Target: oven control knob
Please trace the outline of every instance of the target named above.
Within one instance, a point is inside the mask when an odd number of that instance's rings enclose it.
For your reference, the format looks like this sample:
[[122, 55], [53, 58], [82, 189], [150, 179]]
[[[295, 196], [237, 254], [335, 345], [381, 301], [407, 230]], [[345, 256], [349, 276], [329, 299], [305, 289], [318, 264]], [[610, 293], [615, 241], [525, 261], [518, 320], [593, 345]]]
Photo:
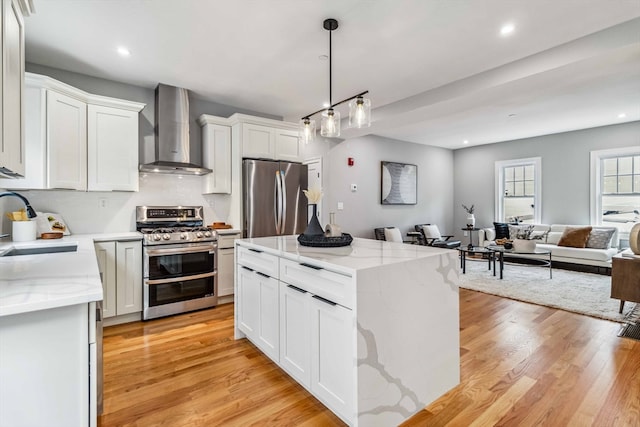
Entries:
[[211, 232], [209, 231], [205, 231], [204, 234], [205, 237], [211, 237]]
[[165, 234], [161, 237], [165, 240], [169, 240], [171, 238], [170, 234]]
[[158, 241], [162, 238], [161, 237], [159, 234], [155, 234], [153, 237], [153, 240]]
[[186, 233], [182, 233], [180, 236], [181, 241], [182, 240], [185, 240], [187, 238], [187, 234]]
[[196, 232], [196, 236], [197, 238], [201, 238], [203, 237], [203, 233], [201, 232]]

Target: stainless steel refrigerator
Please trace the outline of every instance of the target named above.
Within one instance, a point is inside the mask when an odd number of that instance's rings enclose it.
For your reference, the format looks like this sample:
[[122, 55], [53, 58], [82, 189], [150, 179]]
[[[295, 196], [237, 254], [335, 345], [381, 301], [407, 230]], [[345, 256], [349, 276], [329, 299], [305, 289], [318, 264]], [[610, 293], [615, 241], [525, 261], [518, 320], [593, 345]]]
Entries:
[[303, 233], [307, 225], [307, 200], [302, 190], [307, 188], [308, 178], [306, 165], [280, 161], [244, 159], [243, 164], [243, 237], [258, 237], [299, 234]]

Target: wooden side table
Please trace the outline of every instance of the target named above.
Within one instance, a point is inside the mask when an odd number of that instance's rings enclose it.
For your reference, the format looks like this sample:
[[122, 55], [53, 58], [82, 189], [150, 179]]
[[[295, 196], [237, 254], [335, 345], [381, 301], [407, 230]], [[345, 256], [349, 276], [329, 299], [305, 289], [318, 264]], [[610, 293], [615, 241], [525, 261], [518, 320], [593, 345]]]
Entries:
[[618, 254], [612, 257], [611, 288], [611, 298], [620, 299], [620, 314], [623, 310], [625, 301], [640, 303], [640, 258], [636, 257], [632, 258], [623, 256]]

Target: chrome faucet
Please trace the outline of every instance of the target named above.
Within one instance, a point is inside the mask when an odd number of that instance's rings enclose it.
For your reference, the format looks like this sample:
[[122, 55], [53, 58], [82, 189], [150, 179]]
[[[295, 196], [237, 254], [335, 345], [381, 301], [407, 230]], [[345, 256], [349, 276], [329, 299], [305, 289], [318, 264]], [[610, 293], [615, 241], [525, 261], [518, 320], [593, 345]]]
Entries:
[[7, 192], [0, 193], [0, 197], [11, 196], [17, 197], [22, 200], [25, 205], [26, 211], [28, 218], [35, 218], [37, 215], [35, 211], [31, 206], [28, 200], [23, 196], [19, 194], [14, 192], [9, 191]]

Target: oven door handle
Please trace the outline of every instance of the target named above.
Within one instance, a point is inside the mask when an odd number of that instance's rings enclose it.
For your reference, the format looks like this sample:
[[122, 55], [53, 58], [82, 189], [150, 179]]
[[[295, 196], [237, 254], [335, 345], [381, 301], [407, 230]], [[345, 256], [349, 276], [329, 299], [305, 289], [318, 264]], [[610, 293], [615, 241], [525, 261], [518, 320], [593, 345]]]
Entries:
[[165, 248], [153, 249], [147, 248], [146, 251], [147, 255], [152, 256], [167, 255], [180, 254], [195, 253], [204, 252], [213, 253], [217, 248], [217, 244], [211, 244], [209, 245], [203, 245], [191, 247], [177, 248]]
[[176, 278], [161, 279], [151, 280], [146, 280], [146, 284], [151, 285], [155, 285], [171, 283], [201, 279], [216, 276], [218, 272], [210, 272], [212, 273], [207, 273], [196, 275], [176, 277]]

